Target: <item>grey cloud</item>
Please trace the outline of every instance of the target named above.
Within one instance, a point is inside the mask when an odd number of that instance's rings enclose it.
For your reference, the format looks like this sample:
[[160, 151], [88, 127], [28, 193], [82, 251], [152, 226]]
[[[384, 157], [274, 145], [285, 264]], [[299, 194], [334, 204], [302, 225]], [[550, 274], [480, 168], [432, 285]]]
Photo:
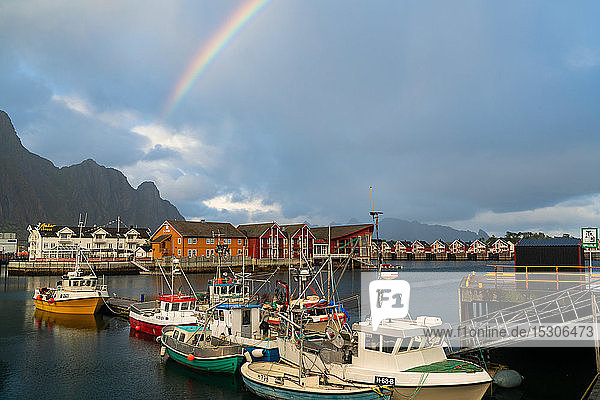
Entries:
[[[376, 3], [323, 1], [318, 3], [273, 2], [246, 26], [214, 60], [164, 123], [177, 129], [203, 127], [202, 141], [223, 153], [212, 168], [201, 168], [180, 157], [176, 151], [159, 146], [145, 153], [146, 141], [121, 129], [108, 132], [103, 125], [55, 108], [48, 100], [50, 90], [59, 94], [77, 94], [89, 100], [99, 111], [134, 109], [146, 123], [155, 120], [169, 93], [200, 46], [207, 41], [239, 3], [136, 3], [78, 4], [59, 13], [46, 6], [12, 4], [0, 20], [0, 33], [12, 40], [12, 67], [0, 62], [1, 72], [12, 71], [11, 79], [0, 79], [10, 105], [23, 123], [24, 143], [60, 164], [93, 157], [108, 165], [127, 166], [136, 179], [155, 179], [163, 193], [176, 202], [184, 215], [244, 220], [250, 215], [209, 210], [201, 202], [223, 193], [260, 193], [263, 198], [282, 205], [285, 219], [303, 215], [329, 216], [331, 220], [346, 221], [351, 217], [362, 218], [370, 208], [369, 186], [375, 186], [376, 206], [390, 216], [431, 222], [469, 219], [480, 210], [517, 211], [555, 204], [571, 197], [600, 192], [594, 172], [600, 143], [598, 109], [600, 74], [591, 61], [600, 48], [600, 30], [595, 20], [599, 6], [593, 2], [582, 5], [510, 2], [497, 3], [465, 2], [410, 3], [393, 1]], [[164, 171], [130, 167], [139, 161], [164, 163]], [[27, 67], [28, 73], [15, 73], [18, 63]], [[586, 68], [572, 68], [577, 63], [585, 62]], [[119, 144], [119, 149], [110, 148], [109, 141]]]

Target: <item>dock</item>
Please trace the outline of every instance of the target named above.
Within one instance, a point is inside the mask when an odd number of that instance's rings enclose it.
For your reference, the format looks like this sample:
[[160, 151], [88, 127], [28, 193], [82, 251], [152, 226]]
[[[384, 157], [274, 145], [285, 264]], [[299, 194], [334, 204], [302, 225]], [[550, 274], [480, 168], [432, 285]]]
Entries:
[[127, 319], [129, 318], [129, 311], [132, 304], [141, 302], [139, 300], [128, 298], [114, 296], [109, 298], [105, 301], [106, 307], [111, 314], [120, 317]]

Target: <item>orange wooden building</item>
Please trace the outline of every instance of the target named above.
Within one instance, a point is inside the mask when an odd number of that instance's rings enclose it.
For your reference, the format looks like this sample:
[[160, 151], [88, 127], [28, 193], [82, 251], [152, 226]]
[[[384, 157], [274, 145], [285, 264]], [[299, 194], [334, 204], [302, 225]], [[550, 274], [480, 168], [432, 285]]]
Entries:
[[217, 255], [217, 245], [225, 245], [224, 256], [236, 256], [247, 255], [247, 237], [230, 223], [198, 221], [200, 222], [167, 220], [151, 235], [152, 251], [154, 259], [166, 257], [191, 257], [200, 256], [211, 257]]

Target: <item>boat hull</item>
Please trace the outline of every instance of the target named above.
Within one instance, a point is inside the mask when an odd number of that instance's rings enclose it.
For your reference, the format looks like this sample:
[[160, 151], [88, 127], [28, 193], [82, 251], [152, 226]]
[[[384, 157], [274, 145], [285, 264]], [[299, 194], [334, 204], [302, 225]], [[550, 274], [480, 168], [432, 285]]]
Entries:
[[351, 400], [389, 400], [391, 397], [391, 391], [379, 388], [359, 388], [357, 387], [350, 391], [346, 391], [342, 389], [327, 390], [311, 387], [298, 387], [296, 388], [286, 387], [281, 384], [276, 383], [274, 377], [259, 373], [251, 370], [248, 363], [242, 365], [241, 372], [242, 378], [244, 383], [249, 390], [258, 396], [268, 399], [277, 400], [313, 400], [317, 399], [330, 400], [336, 400], [340, 399]]
[[161, 336], [162, 328], [168, 324], [163, 325], [155, 324], [138, 320], [130, 316], [129, 320], [131, 328], [132, 329], [154, 336]]
[[228, 356], [213, 358], [196, 358], [190, 361], [187, 357], [169, 348], [166, 349], [168, 356], [176, 362], [197, 371], [217, 373], [235, 374], [244, 362], [244, 358], [240, 355]]
[[35, 307], [40, 310], [45, 311], [62, 314], [68, 314], [91, 315], [95, 314], [99, 309], [103, 303], [103, 299], [100, 297], [91, 297], [87, 298], [62, 300], [56, 300], [53, 302], [41, 299], [34, 299]]
[[[253, 361], [277, 362], [280, 360], [279, 350], [277, 347], [273, 348], [267, 348], [251, 346], [243, 346], [244, 351], [249, 352]], [[261, 350], [264, 355], [261, 357], [256, 357], [253, 353], [254, 350]]]
[[490, 382], [476, 384], [455, 386], [445, 386], [423, 387], [419, 389], [416, 387], [394, 387], [394, 393], [392, 397], [393, 400], [405, 400], [409, 398], [416, 400], [437, 400], [441, 399], [448, 400], [481, 400], [489, 387]]

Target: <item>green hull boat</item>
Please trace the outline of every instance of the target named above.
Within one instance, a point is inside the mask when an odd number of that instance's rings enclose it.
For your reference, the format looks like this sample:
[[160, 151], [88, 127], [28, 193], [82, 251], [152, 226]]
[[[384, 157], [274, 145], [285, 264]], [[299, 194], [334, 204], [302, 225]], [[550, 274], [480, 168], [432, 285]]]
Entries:
[[[163, 347], [160, 354], [164, 353], [176, 362], [198, 371], [233, 374], [237, 372], [243, 363], [244, 359], [241, 346], [236, 344], [232, 344], [210, 336], [210, 331], [204, 332], [203, 328], [198, 326], [168, 326], [163, 329], [161, 337], [161, 343]], [[206, 332], [206, 341], [204, 335]]]

